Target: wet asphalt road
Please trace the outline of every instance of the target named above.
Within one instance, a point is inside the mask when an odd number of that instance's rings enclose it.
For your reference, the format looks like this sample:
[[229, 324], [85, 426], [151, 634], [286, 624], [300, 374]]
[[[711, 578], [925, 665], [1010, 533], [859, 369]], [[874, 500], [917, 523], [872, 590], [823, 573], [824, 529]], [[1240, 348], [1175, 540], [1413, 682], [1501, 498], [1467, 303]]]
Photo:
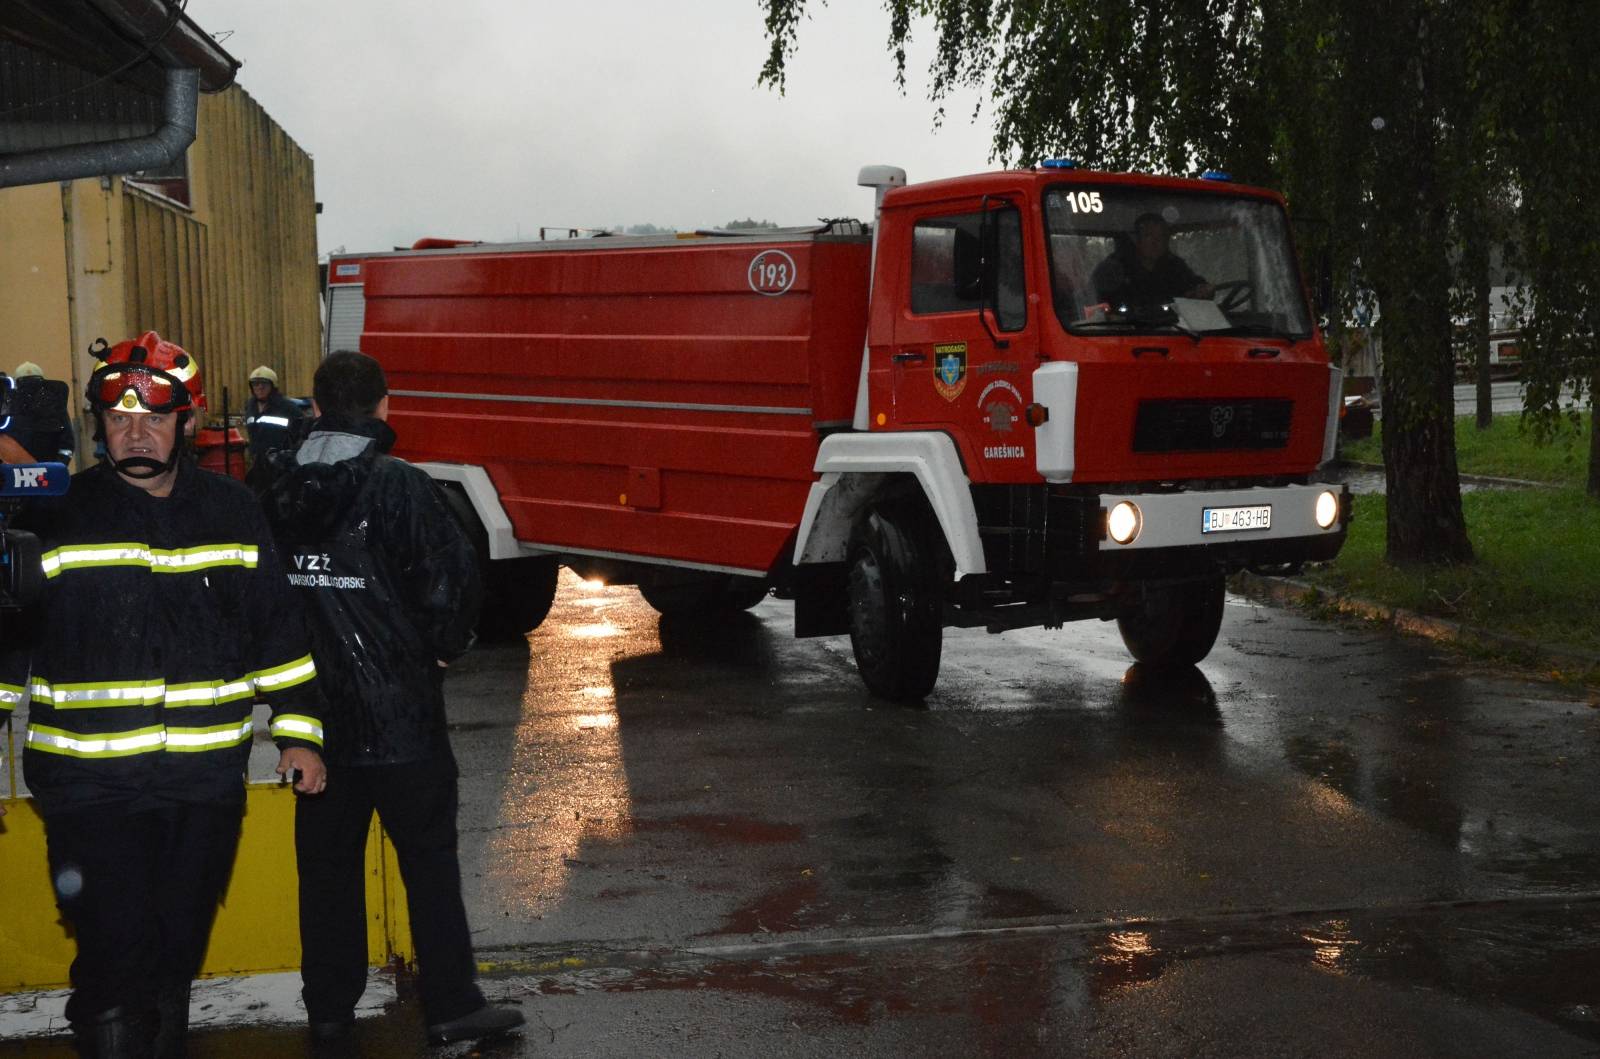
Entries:
[[[1113, 625], [1079, 623], [1058, 631], [949, 632], [942, 681], [923, 709], [891, 708], [870, 700], [855, 677], [847, 640], [794, 641], [788, 604], [772, 600], [720, 630], [659, 620], [630, 588], [586, 587], [567, 577], [551, 618], [524, 647], [479, 648], [449, 683], [462, 780], [465, 891], [490, 994], [522, 1005], [530, 1027], [521, 1038], [481, 1046], [482, 1055], [901, 1056], [1572, 1056], [1600, 1054], [1600, 701], [1593, 694], [1457, 665], [1429, 646], [1230, 599], [1219, 647], [1199, 669], [1165, 681], [1130, 667]], [[469, 1045], [427, 1050], [412, 1003], [361, 1023], [345, 1056], [471, 1055]], [[309, 1055], [298, 1027], [255, 1027], [197, 1033], [195, 1056]], [[0, 1044], [0, 1055], [69, 1055], [62, 1041]]]

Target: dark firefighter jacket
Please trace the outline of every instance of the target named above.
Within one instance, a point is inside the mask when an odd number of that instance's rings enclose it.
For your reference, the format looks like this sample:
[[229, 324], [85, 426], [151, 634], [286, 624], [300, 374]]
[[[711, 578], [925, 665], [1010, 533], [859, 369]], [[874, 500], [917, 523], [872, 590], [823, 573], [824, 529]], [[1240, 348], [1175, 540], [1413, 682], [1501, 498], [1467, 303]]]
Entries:
[[301, 408], [275, 389], [265, 403], [258, 403], [253, 397], [247, 402], [245, 419], [252, 461], [264, 464], [271, 452], [292, 447], [298, 439], [296, 427], [302, 417]]
[[35, 610], [7, 618], [6, 638], [0, 645], [0, 714], [28, 699], [24, 776], [43, 814], [108, 808], [131, 813], [177, 803], [239, 804], [243, 799], [242, 777], [253, 740], [253, 699], [258, 696], [270, 706], [270, 733], [280, 746], [322, 746], [321, 703], [303, 606], [287, 589], [279, 559], [254, 496], [237, 482], [199, 469], [184, 458], [168, 497], [155, 497], [128, 484], [104, 463], [77, 474], [61, 503], [31, 509], [27, 527], [41, 537], [46, 585]]
[[470, 646], [482, 595], [475, 550], [430, 478], [421, 470], [386, 454], [395, 434], [380, 419], [325, 416], [316, 421], [289, 469], [263, 498], [268, 517], [283, 552], [289, 579], [312, 601], [313, 651], [329, 702], [326, 757], [330, 764], [365, 765], [416, 761], [449, 753], [439, 660], [452, 661]]

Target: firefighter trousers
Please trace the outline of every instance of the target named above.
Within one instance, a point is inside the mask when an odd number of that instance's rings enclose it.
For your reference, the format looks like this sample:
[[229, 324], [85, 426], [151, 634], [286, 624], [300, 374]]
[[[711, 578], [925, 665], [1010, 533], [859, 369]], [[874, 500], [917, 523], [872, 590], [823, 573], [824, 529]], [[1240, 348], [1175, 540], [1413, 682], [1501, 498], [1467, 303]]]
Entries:
[[228, 882], [238, 845], [243, 803], [235, 805], [180, 805], [133, 813], [98, 811], [46, 815], [45, 822], [48, 861], [60, 913], [74, 928], [78, 950], [69, 970], [73, 989], [65, 1009], [68, 1020], [79, 1025], [115, 1008], [153, 1018], [162, 994], [184, 992], [201, 967], [217, 908]]
[[420, 996], [428, 1025], [448, 1022], [475, 1011], [486, 1003], [476, 983], [476, 965], [461, 892], [457, 840], [457, 769], [453, 757], [447, 754], [429, 760], [401, 765], [330, 766], [326, 790], [317, 796], [297, 798], [296, 845], [299, 871], [303, 993], [308, 1020], [314, 1024], [348, 1021], [365, 988], [368, 967], [365, 850], [372, 815], [376, 812], [395, 849], [408, 900], [408, 913], [418, 961]]

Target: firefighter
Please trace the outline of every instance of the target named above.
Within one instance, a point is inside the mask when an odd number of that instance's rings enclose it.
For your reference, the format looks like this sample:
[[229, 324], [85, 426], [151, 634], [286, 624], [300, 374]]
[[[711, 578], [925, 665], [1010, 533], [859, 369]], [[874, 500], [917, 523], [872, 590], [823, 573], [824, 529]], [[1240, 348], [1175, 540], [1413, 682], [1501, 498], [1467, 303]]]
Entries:
[[110, 348], [98, 340], [87, 395], [105, 457], [75, 477], [60, 504], [30, 510], [30, 527], [41, 539], [46, 584], [33, 621], [12, 624], [0, 649], [0, 711], [29, 700], [23, 771], [46, 830], [47, 857], [60, 912], [77, 937], [67, 1012], [80, 1054], [107, 1059], [183, 1055], [191, 980], [199, 971], [212, 923], [233, 864], [244, 804], [242, 777], [253, 740], [253, 698], [269, 705], [280, 774], [296, 773], [295, 791], [311, 795], [324, 789], [320, 699], [302, 608], [291, 594], [255, 498], [240, 484], [197, 468], [182, 443], [203, 394], [199, 366], [183, 349], [150, 331]]
[[303, 418], [301, 408], [278, 391], [276, 371], [262, 364], [250, 373], [249, 380], [251, 396], [246, 405], [244, 421], [248, 436], [251, 464], [246, 481], [259, 493], [264, 492], [275, 476], [272, 458], [274, 453], [293, 448], [298, 439], [298, 426]]
[[313, 649], [330, 702], [327, 750], [333, 781], [324, 797], [299, 800], [296, 813], [304, 1003], [313, 1039], [332, 1040], [349, 1035], [367, 979], [364, 851], [374, 811], [397, 850], [418, 955], [420, 992], [429, 1038], [435, 1043], [500, 1034], [524, 1023], [520, 1011], [489, 1005], [475, 982], [476, 968], [460, 885], [457, 837], [457, 767], [447, 735], [442, 668], [470, 646], [482, 594], [475, 549], [425, 472], [386, 454], [397, 438], [387, 424], [388, 394], [381, 365], [363, 353], [332, 353], [315, 372], [312, 431], [295, 453], [294, 464], [264, 498], [267, 515], [292, 566], [289, 578], [311, 602]]

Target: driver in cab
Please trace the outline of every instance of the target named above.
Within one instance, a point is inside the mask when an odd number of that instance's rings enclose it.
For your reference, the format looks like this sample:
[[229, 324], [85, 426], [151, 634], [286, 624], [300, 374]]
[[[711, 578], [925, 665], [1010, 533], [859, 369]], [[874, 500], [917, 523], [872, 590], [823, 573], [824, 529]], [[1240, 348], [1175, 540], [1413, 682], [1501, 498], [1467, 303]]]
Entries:
[[1101, 301], [1112, 307], [1132, 305], [1167, 305], [1176, 297], [1211, 299], [1216, 289], [1191, 268], [1185, 260], [1169, 249], [1170, 227], [1163, 217], [1155, 213], [1144, 213], [1135, 220], [1132, 241], [1119, 237], [1117, 249], [1096, 268], [1093, 277], [1093, 285]]

